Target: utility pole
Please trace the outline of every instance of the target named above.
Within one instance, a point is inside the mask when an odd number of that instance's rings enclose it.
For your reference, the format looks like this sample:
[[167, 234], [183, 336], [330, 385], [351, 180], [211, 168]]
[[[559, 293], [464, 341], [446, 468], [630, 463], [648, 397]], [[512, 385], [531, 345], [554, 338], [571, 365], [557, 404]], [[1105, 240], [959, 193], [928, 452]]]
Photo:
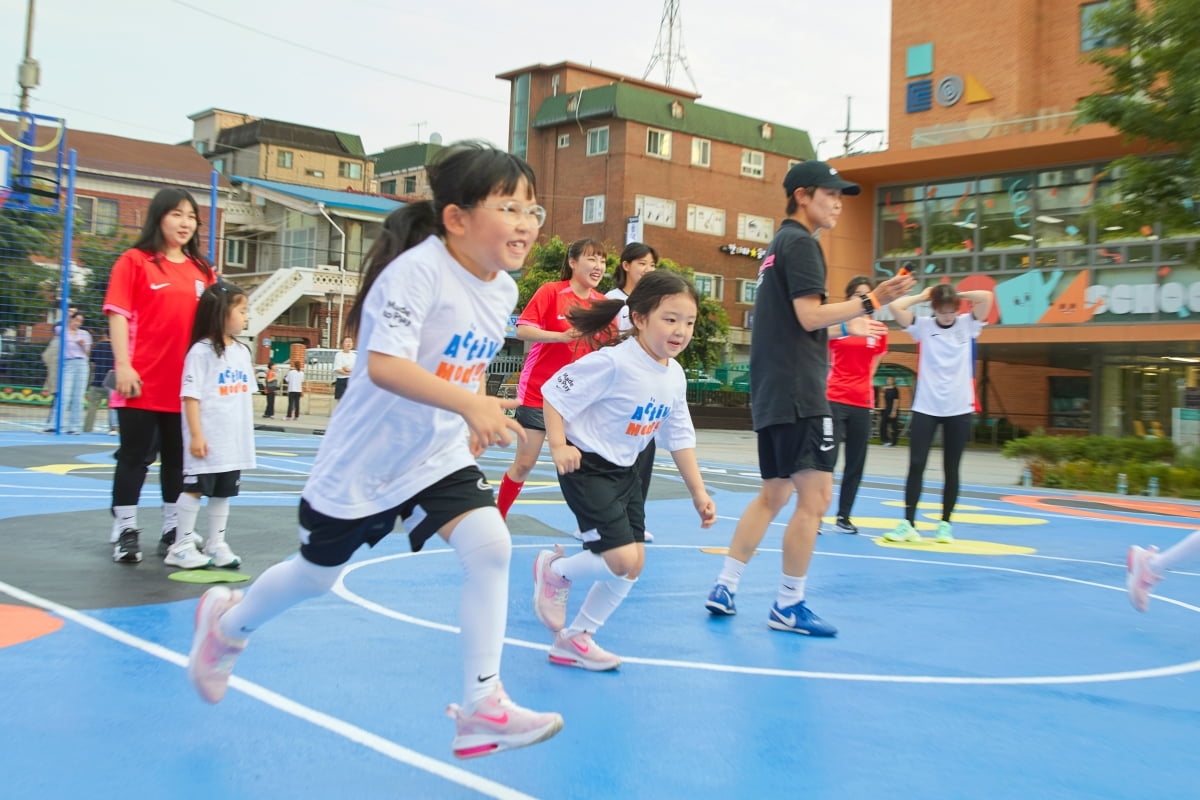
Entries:
[[27, 16], [24, 49], [24, 57], [18, 69], [18, 82], [21, 90], [19, 105], [19, 110], [27, 113], [29, 102], [29, 91], [38, 86], [40, 77], [40, 68], [36, 60], [31, 55], [35, 0], [27, 0]]
[[[855, 130], [851, 128], [851, 104], [852, 98], [847, 95], [847, 107], [845, 128], [835, 132], [844, 134], [843, 156], [849, 155], [851, 151], [851, 147], [861, 141], [868, 136], [876, 134], [883, 134], [884, 130]], [[851, 141], [851, 134], [859, 134]]]

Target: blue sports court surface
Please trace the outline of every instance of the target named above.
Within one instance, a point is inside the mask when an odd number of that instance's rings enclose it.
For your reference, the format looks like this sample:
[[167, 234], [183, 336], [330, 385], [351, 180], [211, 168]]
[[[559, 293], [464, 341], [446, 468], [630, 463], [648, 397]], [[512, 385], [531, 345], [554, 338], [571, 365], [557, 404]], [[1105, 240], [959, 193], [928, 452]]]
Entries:
[[[666, 452], [657, 463], [647, 519], [654, 536], [642, 578], [596, 640], [625, 660], [616, 673], [591, 673], [548, 663], [549, 636], [531, 612], [531, 567], [539, 548], [578, 547], [546, 453], [509, 519], [515, 541], [503, 681], [516, 703], [562, 713], [563, 732], [544, 744], [468, 761], [454, 759], [446, 704], [461, 701], [457, 560], [439, 539], [415, 556], [400, 535], [356, 555], [335, 592], [295, 608], [260, 629], [239, 662], [226, 700], [211, 707], [196, 697], [183, 671], [200, 584], [180, 582], [154, 553], [160, 519], [154, 470], [142, 496], [142, 564], [112, 564], [108, 509], [114, 440], [105, 436], [48, 437], [10, 424], [0, 435], [0, 796], [12, 798], [773, 798], [1183, 798], [1200, 796], [1200, 575], [1178, 571], [1159, 584], [1148, 614], [1133, 611], [1124, 592], [1124, 554], [1129, 543], [1168, 545], [1200, 524], [1200, 504], [978, 485], [967, 470], [952, 545], [889, 545], [879, 538], [900, 516], [902, 474], [881, 474], [875, 446], [853, 516], [864, 534], [820, 536], [808, 583], [809, 604], [840, 630], [834, 639], [813, 639], [766, 628], [780, 572], [781, 515], [743, 576], [735, 617], [712, 619], [703, 607], [738, 515], [759, 485], [751, 461], [719, 463], [697, 450], [721, 519], [712, 530], [702, 529]], [[229, 540], [251, 577], [296, 550], [296, 503], [320, 437], [259, 432], [257, 470], [247, 474], [231, 512]], [[939, 518], [940, 461], [934, 457], [922, 509], [925, 533]], [[494, 484], [512, 459], [509, 451], [493, 450], [481, 462]], [[568, 620], [583, 598], [572, 596]]]

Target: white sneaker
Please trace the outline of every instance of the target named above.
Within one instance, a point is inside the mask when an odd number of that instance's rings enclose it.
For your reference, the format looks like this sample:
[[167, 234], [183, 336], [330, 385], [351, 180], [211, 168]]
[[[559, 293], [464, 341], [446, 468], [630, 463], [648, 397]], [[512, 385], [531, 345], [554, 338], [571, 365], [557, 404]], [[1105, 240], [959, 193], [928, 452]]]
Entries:
[[209, 703], [217, 703], [225, 695], [230, 675], [237, 659], [247, 644], [247, 639], [230, 639], [221, 633], [217, 624], [221, 616], [243, 599], [242, 590], [231, 590], [220, 585], [207, 590], [199, 602], [196, 610], [194, 635], [188, 663], [188, 676], [200, 696]]
[[590, 632], [581, 632], [568, 637], [566, 630], [559, 630], [548, 655], [550, 662], [559, 665], [579, 667], [591, 671], [607, 671], [617, 669], [621, 663], [621, 658], [605, 650], [595, 643]]
[[220, 568], [235, 568], [239, 566], [241, 561], [239, 557], [234, 553], [226, 542], [222, 541], [214, 545], [209, 545], [204, 548], [203, 553], [211, 558], [212, 566]]
[[213, 562], [212, 558], [201, 553], [189, 537], [170, 547], [164, 561], [167, 565], [178, 567], [182, 569], [199, 569], [211, 566]]
[[654, 541], [654, 537], [647, 529], [644, 533], [644, 543], [651, 543]]
[[1155, 573], [1149, 565], [1149, 560], [1158, 552], [1158, 548], [1152, 545], [1146, 548], [1131, 546], [1127, 552], [1127, 590], [1131, 603], [1135, 609], [1145, 613], [1148, 609], [1151, 588], [1161, 580], [1162, 576]]
[[448, 706], [447, 715], [456, 722], [456, 736], [452, 744], [454, 755], [461, 759], [480, 757], [501, 751], [527, 746], [549, 739], [561, 730], [563, 723], [561, 715], [553, 712], [536, 712], [519, 706], [509, 699], [502, 686], [497, 684], [496, 690], [470, 714], [456, 704]]

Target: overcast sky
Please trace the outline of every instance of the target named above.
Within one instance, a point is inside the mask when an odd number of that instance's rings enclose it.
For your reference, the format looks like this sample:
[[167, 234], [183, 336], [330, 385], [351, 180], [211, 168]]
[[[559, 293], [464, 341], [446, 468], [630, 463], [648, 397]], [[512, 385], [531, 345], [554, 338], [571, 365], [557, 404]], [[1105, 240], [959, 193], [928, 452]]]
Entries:
[[[568, 60], [641, 78], [654, 54], [664, 4], [655, 0], [605, 0], [599, 3], [541, 0], [510, 2], [376, 0], [36, 0], [31, 54], [41, 65], [41, 84], [32, 91], [29, 111], [67, 119], [68, 127], [163, 142], [180, 142], [191, 137], [190, 114], [213, 107], [360, 135], [368, 152], [441, 134], [445, 141], [480, 137], [506, 147], [508, 83], [493, 76], [527, 65]], [[890, 0], [679, 0], [683, 51], [703, 104], [809, 131], [822, 159], [840, 155], [847, 96], [853, 97], [853, 129], [886, 128]], [[23, 58], [27, 0], [0, 0], [0, 76], [5, 77], [0, 107], [18, 108], [17, 66]], [[677, 65], [673, 85], [692, 89], [688, 75]], [[869, 149], [878, 149], [877, 135], [862, 142]], [[648, 78], [664, 82], [660, 66]]]

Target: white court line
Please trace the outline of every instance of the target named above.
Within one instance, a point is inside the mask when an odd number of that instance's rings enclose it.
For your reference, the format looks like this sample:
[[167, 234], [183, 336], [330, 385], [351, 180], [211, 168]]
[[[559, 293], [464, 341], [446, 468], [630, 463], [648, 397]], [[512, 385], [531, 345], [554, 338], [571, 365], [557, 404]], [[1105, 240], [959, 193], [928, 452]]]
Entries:
[[[1102, 683], [1172, 676], [1200, 671], [1200, 660], [1154, 668], [1106, 673], [1069, 675], [976, 677], [933, 675], [903, 675], [792, 670], [626, 656], [622, 655], [622, 662], [682, 669], [761, 676], [885, 683], [992, 686], [1001, 685], [1050, 685]], [[344, 583], [346, 575], [361, 568], [400, 558], [453, 553], [450, 547], [384, 556], [348, 565], [335, 583], [333, 592], [344, 599], [374, 613], [421, 627], [458, 634], [458, 627], [407, 615], [361, 597], [347, 588]], [[822, 553], [816, 555], [867, 560], [876, 560], [975, 569], [1051, 579], [1125, 593], [1125, 588], [1061, 576], [1006, 567], [879, 555]], [[548, 645], [505, 637], [505, 644], [536, 650], [549, 651]], [[1200, 607], [1159, 595], [1150, 595], [1159, 600], [1200, 614]], [[656, 549], [700, 550], [700, 545], [655, 545]], [[544, 548], [544, 543], [514, 544], [513, 548]], [[759, 548], [763, 552], [783, 552], [776, 548]]]
[[[232, 675], [229, 686], [276, 709], [375, 751], [391, 759], [430, 773], [483, 795], [504, 800], [535, 800], [532, 796], [411, 750], [352, 724], [299, 703], [245, 679]], [[0, 591], [16, 599], [64, 618], [120, 643], [185, 669], [187, 665], [187, 656], [128, 633], [73, 609], [25, 591], [0, 581]]]

